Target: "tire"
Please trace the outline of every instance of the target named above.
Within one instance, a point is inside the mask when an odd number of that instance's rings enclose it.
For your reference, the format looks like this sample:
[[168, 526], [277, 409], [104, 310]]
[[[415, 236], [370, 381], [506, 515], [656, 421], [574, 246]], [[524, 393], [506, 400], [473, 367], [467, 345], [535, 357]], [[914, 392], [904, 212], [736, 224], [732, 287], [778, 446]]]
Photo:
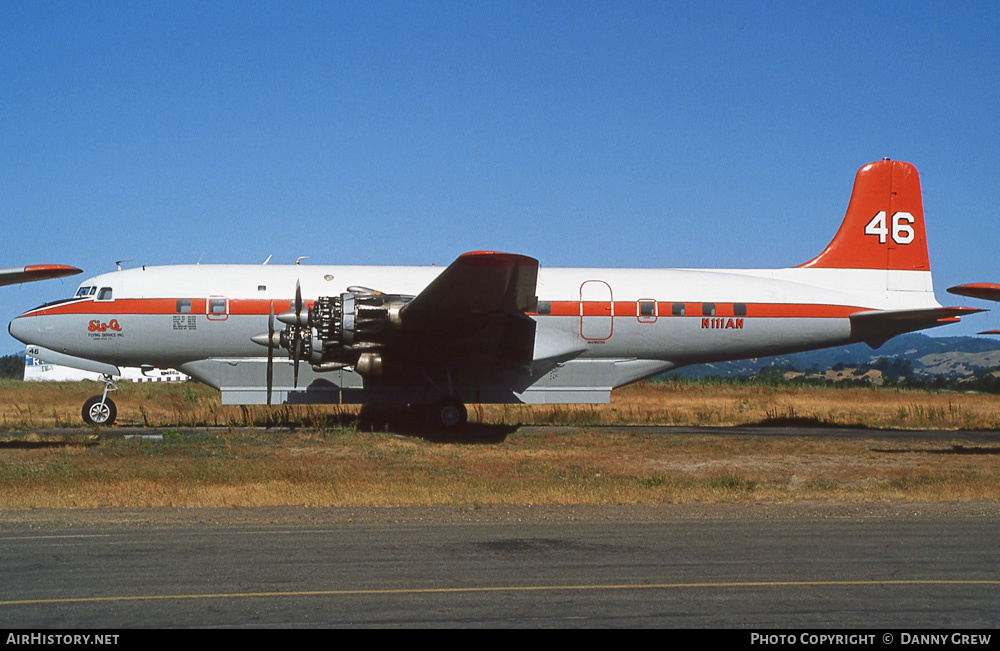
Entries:
[[447, 398], [439, 401], [432, 406], [430, 412], [434, 426], [449, 432], [458, 431], [465, 427], [468, 419], [468, 413], [464, 404], [456, 399], [452, 398]]
[[117, 411], [115, 403], [109, 398], [104, 400], [102, 406], [102, 396], [93, 396], [84, 403], [82, 410], [82, 417], [85, 423], [89, 425], [104, 426], [110, 426], [116, 421]]

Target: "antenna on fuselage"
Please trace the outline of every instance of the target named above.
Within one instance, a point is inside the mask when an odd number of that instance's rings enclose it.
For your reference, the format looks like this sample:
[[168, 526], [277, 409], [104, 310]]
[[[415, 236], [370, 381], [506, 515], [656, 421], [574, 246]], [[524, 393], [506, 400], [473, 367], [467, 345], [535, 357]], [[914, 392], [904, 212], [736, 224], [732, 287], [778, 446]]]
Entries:
[[312, 256], [299, 256], [296, 260], [295, 264], [300, 266], [301, 261], [305, 259], [308, 259]]
[[123, 263], [132, 261], [135, 259], [125, 259], [121, 260], [117, 260], [115, 263], [117, 272], [122, 270], [122, 265]]
[[267, 265], [269, 262], [273, 254], [272, 255], [268, 255], [268, 256], [263, 263], [263, 265]]

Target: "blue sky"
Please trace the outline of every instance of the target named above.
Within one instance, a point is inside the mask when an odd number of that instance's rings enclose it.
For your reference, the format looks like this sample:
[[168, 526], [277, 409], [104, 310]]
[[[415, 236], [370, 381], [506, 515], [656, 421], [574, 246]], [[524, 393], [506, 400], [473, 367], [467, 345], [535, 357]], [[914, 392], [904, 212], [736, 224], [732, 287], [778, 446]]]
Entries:
[[[119, 258], [134, 264], [294, 262], [366, 264], [447, 264], [465, 250], [496, 249], [533, 255], [545, 266], [786, 267], [809, 260], [827, 244], [840, 224], [858, 167], [885, 156], [913, 162], [921, 172], [931, 259], [939, 300], [948, 304], [990, 305], [949, 295], [943, 289], [962, 282], [1000, 281], [996, 262], [1000, 230], [1000, 5], [990, 2], [348, 2], [0, 2], [0, 218], [7, 229], [0, 264], [72, 263], [91, 275], [111, 270]], [[3, 322], [36, 304], [71, 294], [82, 277], [3, 288]], [[986, 315], [935, 334], [964, 334], [1000, 326], [1000, 315]], [[21, 346], [4, 333], [1, 353]]]

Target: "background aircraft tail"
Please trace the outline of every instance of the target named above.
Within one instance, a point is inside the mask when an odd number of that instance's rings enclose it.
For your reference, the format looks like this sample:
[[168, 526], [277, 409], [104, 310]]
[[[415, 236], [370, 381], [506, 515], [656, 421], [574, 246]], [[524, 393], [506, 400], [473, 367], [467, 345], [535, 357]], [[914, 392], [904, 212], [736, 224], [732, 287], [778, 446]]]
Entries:
[[808, 268], [896, 270], [930, 272], [925, 233], [921, 192], [918, 172], [914, 166], [905, 162], [885, 159], [865, 166], [858, 171], [849, 205], [843, 222], [835, 237], [821, 254], [799, 267]]

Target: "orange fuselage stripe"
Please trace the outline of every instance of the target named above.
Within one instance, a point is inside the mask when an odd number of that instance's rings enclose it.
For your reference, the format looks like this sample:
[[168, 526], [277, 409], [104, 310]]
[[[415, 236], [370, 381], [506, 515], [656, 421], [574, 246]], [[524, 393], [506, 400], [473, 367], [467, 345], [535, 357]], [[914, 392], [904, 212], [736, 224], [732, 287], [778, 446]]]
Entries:
[[[655, 315], [639, 314], [639, 303], [634, 301], [587, 301], [551, 301], [549, 313], [532, 316], [582, 316], [592, 316], [637, 317], [642, 319], [688, 317], [803, 318], [847, 318], [852, 314], [868, 309], [856, 306], [782, 303], [743, 303], [656, 302]], [[207, 314], [208, 299], [202, 298], [181, 299], [143, 298], [108, 301], [83, 300], [40, 308], [25, 316], [93, 314], [130, 315]], [[267, 316], [272, 304], [275, 315], [292, 309], [292, 300], [248, 299], [228, 299], [228, 315], [246, 315]], [[676, 304], [684, 304], [683, 315], [674, 315], [673, 310]], [[746, 305], [746, 314], [736, 314], [734, 305]], [[189, 304], [189, 310], [179, 311], [178, 301], [185, 301], [185, 306]], [[714, 306], [715, 313], [705, 313], [705, 305]], [[305, 301], [306, 308], [311, 307], [312, 301]]]

